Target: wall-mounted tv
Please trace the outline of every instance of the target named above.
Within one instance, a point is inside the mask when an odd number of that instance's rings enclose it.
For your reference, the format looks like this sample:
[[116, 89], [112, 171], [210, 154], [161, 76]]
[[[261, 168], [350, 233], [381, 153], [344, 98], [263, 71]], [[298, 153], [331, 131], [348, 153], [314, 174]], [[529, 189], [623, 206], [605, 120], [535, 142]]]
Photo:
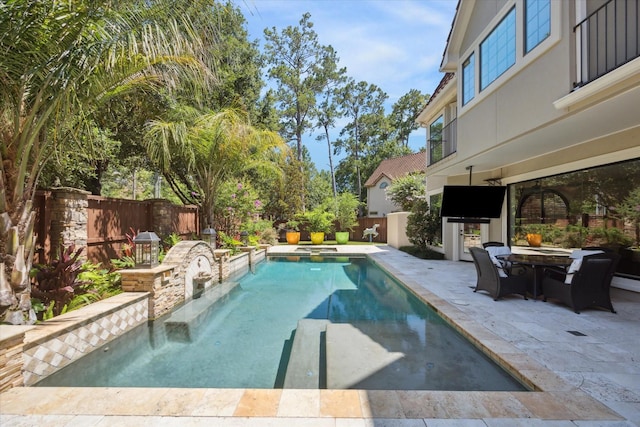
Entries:
[[506, 190], [506, 186], [468, 186], [444, 186], [442, 198], [441, 211], [441, 217], [462, 218], [500, 218], [501, 212]]

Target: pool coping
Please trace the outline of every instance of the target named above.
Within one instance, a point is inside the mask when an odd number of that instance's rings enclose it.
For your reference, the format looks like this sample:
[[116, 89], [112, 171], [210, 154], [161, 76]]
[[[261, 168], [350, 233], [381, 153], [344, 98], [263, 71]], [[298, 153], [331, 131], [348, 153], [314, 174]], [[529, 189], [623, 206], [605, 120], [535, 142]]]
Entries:
[[[453, 304], [421, 286], [416, 280], [394, 265], [393, 248], [373, 246], [337, 247], [341, 256], [365, 254], [410, 289], [415, 295], [433, 308], [455, 328], [492, 358], [535, 391], [499, 392], [481, 392], [373, 390], [214, 389], [175, 389], [36, 387], [16, 387], [0, 395], [3, 420], [11, 420], [11, 416], [37, 415], [94, 416], [108, 417], [127, 416], [162, 417], [230, 417], [276, 419], [351, 419], [355, 418], [412, 419], [444, 418], [451, 419], [504, 418], [530, 418], [546, 420], [585, 420], [620, 421], [624, 418], [583, 391], [569, 384], [526, 354], [475, 321]], [[297, 255], [290, 247], [273, 247], [269, 253]]]

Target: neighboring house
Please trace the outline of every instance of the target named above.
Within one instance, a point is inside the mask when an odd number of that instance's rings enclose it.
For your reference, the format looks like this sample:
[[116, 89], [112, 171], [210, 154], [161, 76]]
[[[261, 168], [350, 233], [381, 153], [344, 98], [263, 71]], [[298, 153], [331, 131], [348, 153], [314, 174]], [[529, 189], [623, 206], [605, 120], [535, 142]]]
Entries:
[[387, 199], [386, 194], [386, 190], [394, 179], [413, 173], [423, 173], [426, 165], [426, 156], [424, 152], [419, 152], [414, 154], [383, 160], [374, 171], [364, 184], [367, 189], [367, 217], [385, 217], [388, 213], [400, 211], [400, 207], [396, 206], [392, 201]]
[[629, 236], [633, 234], [627, 222], [615, 218], [616, 205], [640, 183], [640, 0], [501, 0], [489, 1], [459, 0], [440, 69], [445, 75], [417, 120], [427, 131], [427, 192], [432, 206], [447, 185], [500, 185], [508, 187], [501, 218], [492, 220], [487, 224], [450, 222], [443, 217], [442, 242], [446, 258], [454, 260], [469, 259], [468, 246], [491, 240], [503, 241], [516, 246], [528, 246], [523, 234], [535, 230], [566, 229], [567, 224], [581, 227], [568, 247], [603, 244], [590, 234], [593, 227], [617, 227]]

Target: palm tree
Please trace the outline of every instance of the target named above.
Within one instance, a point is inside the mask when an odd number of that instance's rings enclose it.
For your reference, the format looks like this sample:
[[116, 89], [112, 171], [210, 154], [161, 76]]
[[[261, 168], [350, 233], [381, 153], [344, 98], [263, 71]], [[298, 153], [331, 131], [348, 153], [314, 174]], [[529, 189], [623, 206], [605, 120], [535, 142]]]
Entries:
[[179, 22], [168, 16], [170, 8], [164, 8], [157, 2], [137, 3], [135, 10], [125, 2], [89, 0], [7, 0], [0, 8], [0, 231], [0, 319], [12, 323], [32, 323], [36, 320], [30, 305], [28, 274], [33, 260], [33, 228], [35, 216], [32, 204], [39, 176], [47, 159], [58, 149], [68, 145], [92, 123], [92, 113], [103, 103], [142, 85], [150, 89], [175, 86], [167, 83], [169, 78], [175, 81], [183, 72], [199, 70], [193, 46], [200, 46], [188, 38], [196, 33], [190, 30], [187, 22]]
[[151, 121], [144, 141], [150, 158], [164, 175], [176, 193], [187, 200], [200, 206], [201, 222], [204, 226], [213, 226], [214, 212], [218, 190], [223, 183], [232, 178], [236, 178], [252, 169], [260, 169], [262, 173], [272, 173], [275, 177], [282, 176], [273, 156], [283, 156], [287, 154], [288, 147], [277, 133], [265, 130], [260, 130], [250, 125], [246, 113], [236, 109], [227, 109], [214, 113], [200, 113], [195, 110], [182, 108], [177, 121]]

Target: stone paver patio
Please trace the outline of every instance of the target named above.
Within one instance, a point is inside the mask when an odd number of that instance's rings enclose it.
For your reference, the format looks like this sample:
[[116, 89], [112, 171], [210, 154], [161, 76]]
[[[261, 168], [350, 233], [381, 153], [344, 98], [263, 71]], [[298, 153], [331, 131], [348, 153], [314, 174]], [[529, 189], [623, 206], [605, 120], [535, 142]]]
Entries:
[[[0, 394], [0, 425], [4, 427], [43, 425], [70, 426], [285, 426], [306, 427], [523, 426], [640, 426], [640, 294], [612, 288], [612, 298], [617, 314], [599, 310], [584, 310], [579, 316], [567, 307], [556, 303], [528, 300], [513, 296], [496, 302], [484, 292], [472, 293], [476, 275], [473, 263], [420, 260], [387, 246], [338, 246], [338, 251], [346, 253], [368, 253], [376, 262], [403, 282], [464, 334], [533, 388], [535, 392], [365, 391], [361, 390], [215, 389], [57, 388], [19, 387]], [[270, 252], [291, 252], [295, 247], [276, 246]]]

